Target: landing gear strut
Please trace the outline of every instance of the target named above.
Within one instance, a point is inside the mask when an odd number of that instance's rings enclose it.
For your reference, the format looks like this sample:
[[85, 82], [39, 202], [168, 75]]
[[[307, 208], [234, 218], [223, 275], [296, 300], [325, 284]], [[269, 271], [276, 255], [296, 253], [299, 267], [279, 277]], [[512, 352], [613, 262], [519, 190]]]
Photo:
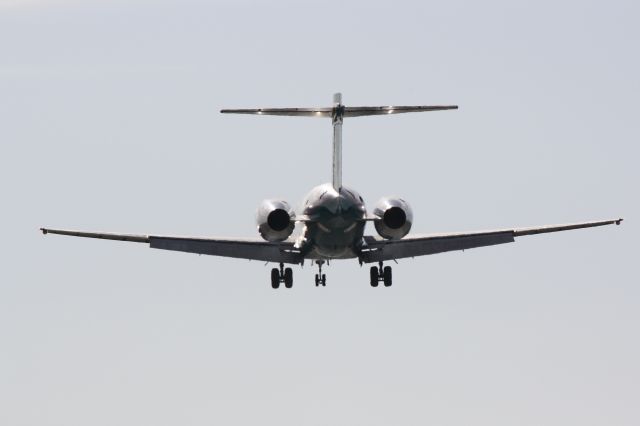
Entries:
[[272, 288], [276, 289], [280, 287], [280, 283], [284, 283], [286, 288], [291, 288], [293, 284], [293, 277], [291, 268], [284, 268], [284, 264], [280, 262], [279, 269], [274, 267], [271, 271], [271, 282]]
[[382, 281], [385, 287], [390, 287], [392, 284], [392, 268], [389, 266], [383, 267], [383, 262], [379, 262], [379, 267], [373, 266], [370, 269], [370, 283], [372, 287], [377, 287], [379, 282]]
[[325, 262], [322, 260], [317, 260], [316, 263], [318, 265], [319, 269], [319, 273], [315, 275], [315, 283], [316, 287], [322, 285], [323, 287], [326, 286], [326, 275], [322, 273], [322, 266]]

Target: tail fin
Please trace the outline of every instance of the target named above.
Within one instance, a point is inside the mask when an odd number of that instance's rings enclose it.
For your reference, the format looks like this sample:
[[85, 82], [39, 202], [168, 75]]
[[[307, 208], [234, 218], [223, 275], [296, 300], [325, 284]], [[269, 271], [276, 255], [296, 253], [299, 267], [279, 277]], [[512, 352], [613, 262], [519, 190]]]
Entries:
[[333, 104], [332, 118], [333, 130], [333, 156], [332, 179], [333, 188], [339, 191], [342, 186], [342, 126], [344, 113], [346, 108], [342, 103], [342, 96], [340, 92], [333, 95]]
[[342, 186], [342, 128], [343, 118], [348, 117], [354, 117], [396, 114], [414, 112], [418, 112], [435, 111], [457, 109], [458, 105], [414, 106], [371, 106], [349, 107], [344, 106], [341, 101], [342, 97], [340, 93], [335, 93], [333, 99], [333, 107], [309, 108], [268, 108], [246, 109], [222, 109], [220, 113], [248, 114], [286, 116], [311, 117], [323, 117], [332, 119], [333, 129], [333, 170], [332, 174], [333, 186], [338, 191]]

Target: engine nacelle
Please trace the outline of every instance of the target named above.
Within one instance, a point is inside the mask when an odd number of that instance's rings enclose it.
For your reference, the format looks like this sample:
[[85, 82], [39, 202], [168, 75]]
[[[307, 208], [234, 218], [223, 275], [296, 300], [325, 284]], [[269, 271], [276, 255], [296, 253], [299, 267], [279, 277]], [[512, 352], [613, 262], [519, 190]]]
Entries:
[[378, 201], [372, 213], [379, 218], [374, 221], [375, 228], [381, 237], [388, 239], [400, 239], [407, 235], [411, 228], [413, 219], [413, 215], [412, 210], [408, 203], [402, 199], [398, 198], [389, 198], [385, 197]]
[[264, 200], [258, 209], [256, 217], [259, 233], [266, 241], [275, 242], [286, 240], [292, 233], [295, 227], [294, 212], [287, 202], [278, 200]]

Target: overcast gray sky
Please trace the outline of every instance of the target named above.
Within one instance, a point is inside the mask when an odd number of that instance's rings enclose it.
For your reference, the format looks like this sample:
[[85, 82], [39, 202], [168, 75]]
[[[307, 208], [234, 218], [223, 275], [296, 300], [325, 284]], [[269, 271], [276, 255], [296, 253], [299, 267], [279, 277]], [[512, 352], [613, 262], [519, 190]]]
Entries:
[[[0, 282], [0, 425], [477, 425], [640, 425], [640, 300], [637, 239], [640, 119], [639, 7], [637, 1], [336, 2], [0, 0], [0, 185], [3, 201]], [[398, 194], [413, 204], [415, 233], [462, 231], [626, 217], [623, 226], [521, 238], [514, 244], [402, 261], [394, 267], [394, 287], [371, 289], [367, 270], [353, 261], [336, 262], [327, 270], [328, 287], [314, 288], [312, 267], [296, 268], [294, 289], [274, 291], [269, 286], [269, 268], [260, 263], [151, 250], [142, 245], [39, 235], [39, 226], [145, 233], [255, 237], [254, 211], [263, 198], [280, 197], [298, 205], [310, 187], [330, 180], [330, 124], [324, 120], [219, 115], [220, 107], [327, 106], [334, 91], [342, 91], [347, 105], [458, 103], [458, 111], [346, 120], [344, 128], [344, 182], [361, 192], [370, 207], [383, 195]]]

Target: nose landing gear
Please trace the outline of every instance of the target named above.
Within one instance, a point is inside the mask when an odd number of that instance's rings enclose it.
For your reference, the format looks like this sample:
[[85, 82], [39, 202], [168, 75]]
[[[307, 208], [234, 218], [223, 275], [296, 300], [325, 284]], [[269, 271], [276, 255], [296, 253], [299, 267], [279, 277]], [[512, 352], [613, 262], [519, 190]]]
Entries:
[[322, 266], [325, 262], [322, 260], [317, 260], [316, 263], [318, 265], [319, 269], [319, 273], [315, 275], [315, 283], [316, 287], [320, 286], [326, 286], [326, 275], [322, 273]]
[[293, 279], [292, 268], [284, 268], [284, 264], [280, 262], [279, 269], [274, 267], [271, 271], [271, 282], [272, 288], [276, 289], [280, 287], [280, 283], [284, 283], [286, 288], [291, 288], [293, 284]]
[[383, 262], [379, 262], [379, 267], [373, 266], [370, 269], [370, 283], [372, 287], [377, 287], [380, 281], [382, 281], [385, 287], [390, 287], [392, 284], [392, 268], [389, 266], [383, 267]]

